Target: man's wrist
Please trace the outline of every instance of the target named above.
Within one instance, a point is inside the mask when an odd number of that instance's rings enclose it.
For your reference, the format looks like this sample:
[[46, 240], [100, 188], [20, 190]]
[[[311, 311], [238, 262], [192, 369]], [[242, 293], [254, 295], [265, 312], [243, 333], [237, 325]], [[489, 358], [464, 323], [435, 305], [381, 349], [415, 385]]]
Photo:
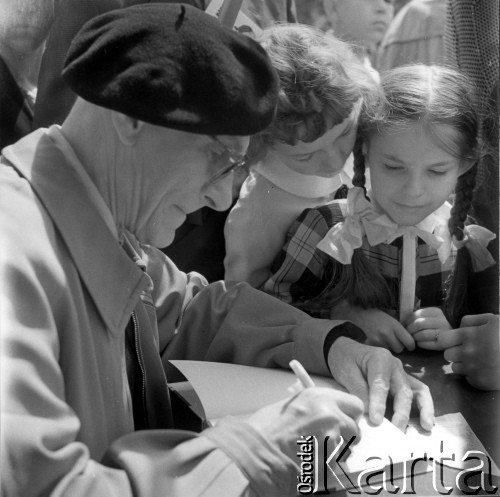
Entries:
[[326, 335], [323, 347], [323, 352], [326, 363], [328, 367], [328, 358], [329, 352], [331, 348], [335, 342], [339, 337], [346, 337], [358, 342], [364, 343], [366, 339], [366, 335], [362, 329], [356, 325], [348, 321], [346, 321], [331, 329], [327, 335]]

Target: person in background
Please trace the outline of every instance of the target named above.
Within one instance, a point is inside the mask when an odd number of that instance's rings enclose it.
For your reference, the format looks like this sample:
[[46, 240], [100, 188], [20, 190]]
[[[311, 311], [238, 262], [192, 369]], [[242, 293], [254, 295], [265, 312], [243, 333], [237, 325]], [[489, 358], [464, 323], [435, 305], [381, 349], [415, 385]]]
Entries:
[[[348, 438], [358, 433], [357, 421], [365, 406], [372, 422], [381, 423], [389, 391], [394, 397], [394, 424], [403, 428], [408, 421], [413, 395], [420, 409], [422, 425], [430, 430], [433, 423], [433, 402], [425, 385], [404, 373], [401, 363], [387, 351], [358, 343], [365, 338], [361, 329], [346, 321], [316, 320], [244, 284], [225, 286], [222, 281], [208, 286], [202, 275], [181, 273], [157, 247], [168, 245], [187, 214], [206, 205], [223, 210], [230, 205], [233, 173], [247, 147], [250, 135], [264, 129], [273, 120], [278, 88], [277, 77], [263, 48], [251, 39], [221, 25], [216, 19], [188, 5], [151, 3], [108, 12], [89, 21], [75, 38], [68, 53], [63, 78], [79, 97], [63, 124], [37, 130], [3, 150], [0, 160], [0, 237], [1, 465], [2, 494], [9, 495], [133, 496], [180, 495], [291, 495], [297, 489], [297, 440], [303, 433]], [[243, 419], [226, 419], [199, 434], [175, 429], [164, 367], [171, 358], [233, 362], [265, 367], [285, 367], [295, 357], [312, 373], [335, 376], [339, 382], [362, 398], [329, 389], [310, 388]]]
[[46, 42], [54, 17], [54, 0], [0, 0], [0, 149], [16, 141], [32, 131], [34, 107], [37, 94], [39, 69]]
[[253, 165], [250, 174], [243, 184], [238, 200], [227, 218], [224, 233], [226, 244], [225, 271], [224, 280], [229, 281], [245, 281], [257, 288], [269, 278], [271, 265], [284, 243], [287, 230], [295, 218], [306, 208], [316, 206], [334, 199], [338, 190], [350, 180], [341, 170], [352, 151], [356, 135], [358, 115], [365, 99], [375, 92], [376, 84], [346, 43], [312, 26], [296, 24], [292, 25], [279, 25], [266, 29], [259, 40], [268, 53], [280, 79], [280, 90], [276, 120], [267, 129], [252, 138], [247, 161]]
[[404, 6], [394, 18], [379, 46], [377, 53], [376, 68], [380, 71], [412, 63], [422, 63], [428, 65], [439, 65], [445, 62], [444, 38], [445, 14], [445, 0], [412, 0]]
[[[474, 82], [479, 93], [480, 124], [479, 138], [483, 151], [478, 167], [477, 183], [472, 201], [472, 215], [482, 224], [496, 233], [498, 238], [489, 246], [493, 256], [498, 262], [499, 194], [499, 108], [498, 104], [499, 82], [499, 3], [494, 0], [446, 0], [445, 47], [447, 61], [464, 73]], [[454, 372], [463, 376], [471, 385], [484, 390], [500, 390], [500, 331], [498, 313], [499, 304], [498, 285], [499, 277], [498, 265], [491, 269], [483, 279], [483, 284], [476, 296], [476, 301], [486, 303], [494, 309], [491, 313], [464, 316], [458, 329], [443, 333], [439, 340], [440, 344], [445, 350], [445, 358], [452, 362], [451, 367]]]
[[[368, 68], [372, 69], [372, 59], [376, 52], [377, 47], [393, 19], [394, 9], [392, 0], [322, 0], [321, 6], [325, 17], [325, 25], [323, 29], [332, 29], [334, 35], [343, 40], [353, 44], [358, 56]], [[376, 71], [372, 70], [375, 77], [377, 76]]]
[[483, 148], [483, 154], [478, 167], [477, 184], [473, 201], [474, 215], [491, 230], [498, 231], [499, 224], [498, 183], [499, 160], [498, 149], [498, 103], [499, 81], [499, 2], [492, 0], [481, 1], [471, 0], [455, 1], [447, 0], [446, 9], [445, 46], [447, 62], [468, 76], [474, 83], [478, 92], [480, 121], [479, 138]]
[[[361, 116], [359, 123], [359, 139], [355, 149], [354, 187], [349, 192], [347, 198], [305, 211], [288, 231], [287, 242], [273, 268], [273, 274], [263, 287], [265, 291], [316, 316], [344, 317], [351, 320], [363, 329], [371, 341], [399, 352], [405, 347], [411, 350], [417, 345], [424, 349], [443, 350], [438, 339], [441, 333], [459, 325], [461, 318], [468, 313], [494, 312], [494, 305], [476, 298], [484, 286], [483, 275], [496, 263], [486, 248], [496, 235], [486, 229], [470, 223], [468, 219], [480, 150], [477, 139], [478, 120], [473, 88], [468, 79], [457, 71], [440, 66], [409, 65], [382, 73], [382, 94], [377, 102]], [[364, 179], [367, 166], [371, 171], [371, 190], [366, 193]], [[453, 207], [447, 202], [453, 191], [455, 195]], [[497, 289], [497, 282], [488, 291]]]

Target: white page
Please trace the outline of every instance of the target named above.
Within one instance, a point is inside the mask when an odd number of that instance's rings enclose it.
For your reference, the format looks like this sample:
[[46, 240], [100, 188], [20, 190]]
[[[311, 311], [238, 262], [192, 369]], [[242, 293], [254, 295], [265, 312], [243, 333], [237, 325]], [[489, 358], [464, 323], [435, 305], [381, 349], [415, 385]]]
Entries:
[[[171, 362], [188, 380], [197, 394], [203, 406], [207, 420], [217, 419], [227, 415], [233, 415], [250, 414], [262, 407], [286, 398], [291, 395], [288, 389], [296, 383], [296, 378], [292, 371], [277, 369], [270, 369], [230, 364], [201, 361], [173, 360]], [[330, 378], [312, 375], [312, 379], [318, 387], [336, 388], [345, 391], [340, 385]]]
[[[436, 423], [431, 434], [422, 430], [417, 421], [412, 421], [406, 431], [406, 435], [408, 447], [415, 452], [416, 457], [421, 457], [425, 454], [435, 460], [439, 460], [444, 465], [461, 469], [467, 466], [463, 460], [466, 453], [471, 450], [480, 451], [485, 455], [489, 456], [485, 448], [473, 431], [461, 413], [453, 413], [440, 416], [436, 418]], [[500, 472], [497, 466], [491, 458], [491, 472], [493, 475], [500, 476]], [[477, 464], [477, 462], [473, 462], [472, 465]]]

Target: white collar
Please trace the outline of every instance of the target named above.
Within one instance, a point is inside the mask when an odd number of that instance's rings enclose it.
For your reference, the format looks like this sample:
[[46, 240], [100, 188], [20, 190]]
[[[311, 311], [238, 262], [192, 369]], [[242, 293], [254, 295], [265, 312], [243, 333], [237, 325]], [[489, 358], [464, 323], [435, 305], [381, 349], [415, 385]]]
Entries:
[[255, 170], [275, 185], [285, 191], [294, 195], [306, 198], [315, 198], [324, 197], [330, 195], [334, 192], [345, 182], [341, 171], [334, 176], [329, 178], [312, 175], [305, 175], [292, 170], [273, 152], [269, 152], [264, 159], [255, 166]]

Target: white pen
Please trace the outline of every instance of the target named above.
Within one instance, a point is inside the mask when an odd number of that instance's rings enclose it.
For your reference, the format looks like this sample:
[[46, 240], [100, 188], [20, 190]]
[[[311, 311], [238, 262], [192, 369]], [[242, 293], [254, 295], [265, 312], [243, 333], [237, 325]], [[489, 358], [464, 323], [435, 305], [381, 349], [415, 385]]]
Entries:
[[303, 388], [310, 388], [315, 386], [313, 381], [305, 369], [299, 361], [293, 359], [289, 364], [292, 370]]

